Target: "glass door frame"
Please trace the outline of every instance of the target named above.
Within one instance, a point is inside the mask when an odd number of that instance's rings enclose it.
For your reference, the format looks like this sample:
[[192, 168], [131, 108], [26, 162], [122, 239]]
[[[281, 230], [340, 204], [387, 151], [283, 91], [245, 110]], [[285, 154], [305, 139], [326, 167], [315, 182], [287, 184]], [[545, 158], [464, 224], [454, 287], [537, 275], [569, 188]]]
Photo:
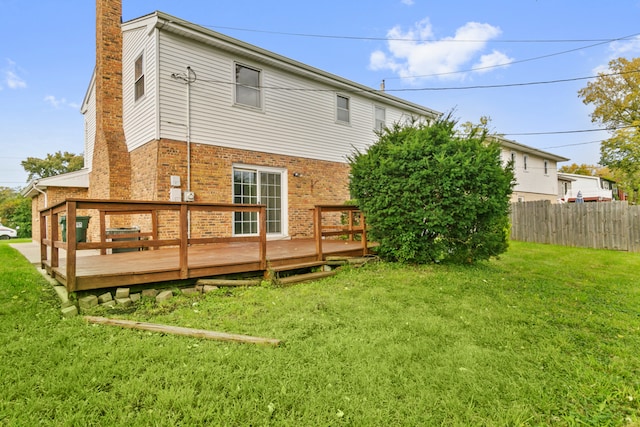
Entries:
[[[255, 173], [256, 181], [258, 203], [261, 203], [261, 179], [260, 177], [261, 173], [280, 174], [280, 197], [281, 207], [280, 205], [281, 216], [280, 220], [281, 224], [281, 231], [278, 233], [267, 233], [267, 239], [279, 239], [288, 237], [288, 192], [287, 169], [244, 164], [238, 164], [234, 163], [232, 166], [231, 183], [231, 197], [232, 203], [235, 203], [236, 194], [235, 193], [235, 170], [251, 172]], [[254, 236], [259, 234], [259, 221], [256, 233], [244, 234], [236, 234], [236, 219], [234, 213], [232, 217], [232, 236]]]

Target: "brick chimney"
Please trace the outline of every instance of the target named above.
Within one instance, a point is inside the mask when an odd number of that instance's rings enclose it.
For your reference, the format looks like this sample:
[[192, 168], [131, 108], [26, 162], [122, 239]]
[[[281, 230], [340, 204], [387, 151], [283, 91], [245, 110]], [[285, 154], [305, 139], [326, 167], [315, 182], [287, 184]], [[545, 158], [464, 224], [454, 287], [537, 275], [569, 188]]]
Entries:
[[96, 132], [90, 180], [89, 197], [96, 199], [131, 199], [131, 170], [130, 157], [126, 144], [123, 126], [122, 73], [122, 52], [123, 40], [121, 28], [122, 14], [122, 0], [96, 0], [96, 65], [95, 76], [96, 116]]

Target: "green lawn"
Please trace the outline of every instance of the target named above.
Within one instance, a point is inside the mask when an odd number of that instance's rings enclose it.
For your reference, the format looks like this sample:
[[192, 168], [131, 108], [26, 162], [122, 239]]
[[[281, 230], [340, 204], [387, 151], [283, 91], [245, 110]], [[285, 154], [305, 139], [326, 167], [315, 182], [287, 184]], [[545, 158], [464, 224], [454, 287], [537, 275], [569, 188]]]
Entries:
[[471, 267], [443, 266], [409, 267], [381, 264], [346, 271], [326, 280], [284, 288], [222, 289], [203, 296], [175, 298], [168, 306], [145, 305], [133, 313], [111, 313], [115, 317], [283, 339], [286, 344], [278, 348], [216, 342], [84, 323], [81, 317], [61, 320], [58, 302], [49, 284], [15, 250], [0, 242], [0, 425], [146, 426], [209, 425], [372, 426], [421, 425], [467, 426], [544, 425], [640, 425], [640, 255], [513, 242], [501, 259]]

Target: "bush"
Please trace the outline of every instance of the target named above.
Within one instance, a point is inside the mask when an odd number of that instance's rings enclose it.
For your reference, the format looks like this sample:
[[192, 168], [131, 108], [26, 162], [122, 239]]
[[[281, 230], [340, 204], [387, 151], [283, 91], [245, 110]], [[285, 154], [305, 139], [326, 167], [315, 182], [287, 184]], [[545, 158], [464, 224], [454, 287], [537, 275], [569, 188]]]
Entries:
[[466, 136], [455, 135], [456, 122], [448, 115], [431, 124], [395, 125], [379, 134], [379, 140], [365, 153], [357, 152], [350, 157], [351, 171], [350, 189], [366, 216], [371, 238], [380, 244], [379, 254], [386, 259], [409, 263], [424, 263], [446, 261], [469, 263], [499, 255], [507, 250], [507, 239], [509, 202], [514, 180], [512, 165], [502, 166], [500, 145], [488, 139], [486, 131], [474, 127]]

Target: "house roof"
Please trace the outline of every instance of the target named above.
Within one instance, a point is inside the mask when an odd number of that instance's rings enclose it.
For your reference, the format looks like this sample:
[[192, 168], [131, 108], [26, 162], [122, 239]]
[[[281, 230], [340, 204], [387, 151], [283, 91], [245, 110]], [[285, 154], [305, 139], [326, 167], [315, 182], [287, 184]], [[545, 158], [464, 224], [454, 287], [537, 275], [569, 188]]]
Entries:
[[264, 64], [332, 86], [339, 90], [350, 92], [388, 104], [395, 105], [418, 115], [432, 117], [440, 117], [442, 113], [423, 106], [349, 80], [303, 63], [231, 37], [159, 11], [122, 23], [123, 32], [132, 29], [146, 26], [150, 31], [155, 28], [191, 39], [246, 58], [250, 58]]
[[89, 187], [89, 169], [80, 169], [80, 170], [54, 176], [32, 180], [20, 193], [25, 197], [33, 197], [42, 191], [46, 190], [49, 187], [85, 188]]
[[605, 181], [610, 182], [615, 184], [617, 182], [614, 180], [594, 175], [589, 175], [575, 174], [558, 172], [558, 178], [562, 178], [567, 180], [576, 181], [582, 180], [597, 181]]
[[561, 156], [528, 146], [499, 136], [496, 137], [501, 146], [506, 148], [530, 154], [534, 154], [540, 157], [558, 162], [568, 161], [571, 159]]

